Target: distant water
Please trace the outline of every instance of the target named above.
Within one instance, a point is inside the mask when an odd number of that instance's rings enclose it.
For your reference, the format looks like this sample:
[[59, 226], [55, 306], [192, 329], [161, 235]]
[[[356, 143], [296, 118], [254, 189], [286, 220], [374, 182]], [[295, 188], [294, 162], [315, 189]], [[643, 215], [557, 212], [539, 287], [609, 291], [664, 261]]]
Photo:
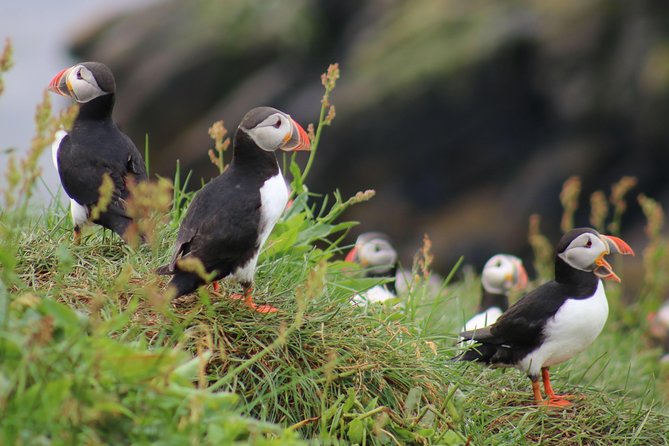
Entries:
[[[91, 27], [120, 12], [140, 8], [158, 0], [31, 0], [27, 1], [3, 1], [0, 7], [0, 44], [3, 48], [6, 37], [11, 38], [14, 49], [14, 67], [4, 76], [5, 90], [0, 97], [0, 188], [4, 188], [4, 177], [8, 156], [5, 152], [9, 147], [22, 154], [29, 148], [31, 139], [34, 134], [34, 114], [36, 105], [41, 102], [43, 92], [50, 80], [59, 70], [75, 63], [67, 53], [67, 45], [76, 34]], [[57, 191], [59, 182], [51, 161], [50, 149], [41, 159], [43, 178], [49, 189]], [[52, 199], [45, 186], [40, 186], [36, 199], [46, 204]], [[52, 102], [57, 111], [68, 103], [68, 99], [52, 95]]]

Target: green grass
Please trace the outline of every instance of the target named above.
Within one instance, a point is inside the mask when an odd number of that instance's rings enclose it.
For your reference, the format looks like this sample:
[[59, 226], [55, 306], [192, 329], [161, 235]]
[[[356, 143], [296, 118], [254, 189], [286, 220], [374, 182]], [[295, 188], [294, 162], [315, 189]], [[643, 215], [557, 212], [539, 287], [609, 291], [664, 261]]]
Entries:
[[[165, 278], [152, 272], [169, 259], [178, 224], [191, 197], [179, 172], [172, 192], [160, 185], [139, 192], [135, 207], [146, 217], [141, 230], [148, 234], [151, 244], [135, 248], [99, 228], [86, 228], [81, 246], [72, 245], [68, 211], [56, 201], [48, 208], [34, 211], [29, 205], [30, 191], [37, 179], [36, 160], [48, 141], [45, 113], [38, 114], [37, 140], [23, 168], [6, 171], [9, 180], [0, 222], [0, 444], [42, 444], [247, 444], [270, 445], [311, 444], [618, 444], [667, 445], [667, 372], [659, 368], [657, 352], [645, 347], [642, 305], [613, 311], [604, 332], [589, 350], [553, 370], [555, 390], [583, 395], [574, 406], [561, 410], [532, 407], [529, 380], [516, 370], [490, 370], [475, 364], [453, 362], [457, 332], [478, 301], [479, 278], [470, 271], [454, 282], [457, 264], [440, 290], [431, 290], [418, 279], [408, 295], [387, 304], [365, 308], [350, 306], [349, 297], [377, 282], [359, 277], [359, 271], [342, 261], [340, 240], [355, 223], [339, 221], [343, 210], [373, 197], [370, 191], [345, 200], [335, 192], [317, 209], [311, 204], [303, 173], [291, 157], [282, 161], [294, 177], [295, 201], [274, 230], [260, 258], [256, 280], [255, 300], [280, 307], [279, 314], [256, 315], [226, 296], [239, 289], [234, 283], [226, 283], [219, 294], [205, 286], [197, 293], [171, 301], [165, 292]], [[417, 255], [413, 273], [420, 278], [429, 275], [430, 256], [428, 243]], [[316, 136], [335, 114], [325, 100]], [[334, 86], [335, 69], [324, 81], [326, 96]], [[162, 207], [166, 193], [174, 204], [166, 212]], [[619, 298], [615, 288], [610, 289], [611, 301]]]

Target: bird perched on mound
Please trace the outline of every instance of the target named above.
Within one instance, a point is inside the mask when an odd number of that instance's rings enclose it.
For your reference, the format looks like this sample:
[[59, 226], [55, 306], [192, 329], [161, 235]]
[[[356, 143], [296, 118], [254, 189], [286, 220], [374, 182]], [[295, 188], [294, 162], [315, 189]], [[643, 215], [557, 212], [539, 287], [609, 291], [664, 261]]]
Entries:
[[49, 90], [60, 95], [71, 97], [80, 104], [79, 112], [70, 132], [59, 131], [52, 146], [52, 157], [64, 190], [71, 200], [71, 212], [74, 224], [74, 240], [79, 243], [82, 227], [90, 218], [92, 208], [98, 203], [100, 186], [105, 173], [113, 180], [114, 190], [108, 207], [94, 222], [117, 233], [123, 238], [132, 220], [126, 213], [125, 202], [129, 194], [126, 182], [130, 180], [138, 182], [148, 179], [143, 158], [129, 137], [120, 130], [112, 118], [115, 96], [115, 81], [112, 73], [106, 65], [98, 62], [84, 62], [62, 70], [50, 81]]
[[[567, 360], [588, 347], [601, 332], [608, 316], [608, 304], [601, 279], [621, 281], [603, 256], [613, 253], [634, 255], [633, 250], [620, 238], [603, 235], [590, 228], [572, 229], [562, 237], [556, 248], [555, 267], [555, 279], [543, 285], [526, 295], [504, 313], [493, 325], [480, 329], [462, 332], [460, 337], [479, 343], [455, 359], [484, 362], [496, 366], [515, 367], [526, 373], [531, 380], [535, 400], [539, 405], [564, 406], [570, 404], [565, 397], [554, 394], [550, 382], [549, 367]], [[541, 373], [548, 401], [543, 400], [538, 380]]]
[[386, 234], [379, 232], [366, 232], [357, 237], [354, 247], [350, 250], [345, 259], [346, 261], [359, 264], [364, 268], [365, 277], [390, 279], [387, 283], [376, 285], [363, 293], [353, 297], [352, 302], [358, 304], [378, 303], [396, 297], [397, 293], [396, 284], [396, 276], [398, 272], [398, 255], [389, 238]]
[[175, 288], [176, 297], [192, 292], [206, 282], [203, 278], [180, 267], [180, 259], [196, 258], [200, 260], [208, 273], [215, 272], [214, 281], [231, 276], [237, 279], [244, 289], [243, 297], [247, 305], [259, 312], [273, 312], [278, 310], [268, 305], [255, 305], [252, 296], [252, 286], [257, 261], [260, 250], [286, 206], [288, 199], [287, 187], [276, 159], [275, 151], [310, 150], [309, 137], [303, 128], [285, 113], [270, 107], [259, 107], [251, 110], [243, 118], [234, 136], [232, 160], [225, 171], [202, 188], [196, 195], [190, 205], [180, 227], [173, 256], [169, 264], [158, 269], [157, 273], [173, 275], [169, 285]]
[[462, 331], [474, 330], [494, 323], [509, 306], [508, 295], [513, 289], [522, 290], [527, 284], [528, 276], [520, 258], [507, 254], [497, 254], [490, 258], [485, 264], [481, 274], [482, 292], [480, 304], [477, 309], [478, 313], [465, 324]]

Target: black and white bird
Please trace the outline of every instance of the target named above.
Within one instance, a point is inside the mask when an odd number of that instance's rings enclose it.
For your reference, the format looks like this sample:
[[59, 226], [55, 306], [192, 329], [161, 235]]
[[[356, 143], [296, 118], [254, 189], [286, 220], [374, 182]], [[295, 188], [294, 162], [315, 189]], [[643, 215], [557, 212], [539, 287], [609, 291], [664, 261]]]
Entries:
[[359, 305], [384, 302], [397, 296], [396, 282], [398, 271], [398, 255], [388, 235], [380, 232], [366, 232], [358, 236], [354, 246], [345, 257], [345, 261], [359, 264], [364, 270], [365, 277], [390, 279], [385, 283], [376, 285], [362, 293], [354, 296], [350, 302]]
[[[373, 278], [383, 278], [388, 279], [387, 283], [376, 285], [360, 294], [355, 295], [350, 302], [357, 305], [365, 305], [371, 303], [380, 303], [408, 292], [419, 278], [414, 277], [411, 271], [401, 268], [398, 261], [398, 254], [389, 236], [382, 232], [373, 231], [363, 233], [358, 236], [353, 248], [347, 254], [345, 261], [359, 264], [363, 269], [364, 277]], [[432, 272], [427, 283], [429, 293], [435, 295], [439, 293], [442, 287], [443, 278], [439, 274]]]
[[71, 97], [80, 104], [79, 112], [69, 133], [61, 130], [56, 135], [56, 140], [52, 146], [52, 157], [64, 190], [70, 199], [70, 205], [74, 226], [75, 243], [80, 240], [82, 226], [88, 222], [92, 209], [99, 201], [99, 190], [104, 174], [108, 174], [114, 185], [111, 202], [94, 222], [117, 233], [123, 238], [132, 220], [126, 213], [125, 202], [129, 194], [127, 184], [128, 180], [137, 182], [147, 180], [147, 175], [143, 158], [130, 138], [121, 131], [111, 117], [115, 101], [115, 81], [112, 73], [106, 65], [98, 62], [84, 62], [62, 70], [50, 81], [49, 90], [60, 95]]
[[[478, 361], [501, 367], [514, 367], [526, 373], [531, 380], [535, 400], [537, 404], [556, 406], [570, 405], [565, 396], [554, 394], [550, 381], [549, 367], [564, 362], [588, 347], [601, 332], [608, 317], [608, 304], [601, 278], [621, 282], [604, 256], [612, 253], [634, 255], [633, 251], [627, 243], [617, 237], [602, 235], [590, 228], [580, 228], [568, 231], [557, 244], [555, 262], [555, 279], [541, 286], [523, 297], [506, 311], [494, 324], [484, 328], [463, 332], [459, 335], [466, 340], [476, 341], [476, 345], [459, 356], [459, 360]], [[542, 398], [539, 380], [541, 375], [547, 400]]]
[[524, 289], [528, 281], [527, 273], [520, 258], [507, 254], [496, 254], [489, 259], [484, 266], [481, 276], [482, 292], [477, 314], [467, 321], [462, 330], [466, 331], [479, 329], [492, 324], [508, 309], [509, 303], [508, 295], [511, 291]]
[[215, 272], [214, 281], [233, 276], [244, 288], [243, 296], [234, 295], [238, 298], [243, 298], [247, 306], [259, 312], [274, 312], [278, 310], [268, 305], [255, 305], [252, 295], [254, 274], [260, 250], [288, 203], [288, 191], [275, 155], [276, 150], [291, 151], [310, 150], [310, 140], [304, 129], [287, 114], [271, 107], [259, 107], [251, 110], [243, 118], [234, 136], [233, 158], [225, 171], [202, 188], [193, 199], [181, 224], [178, 234], [175, 249], [170, 263], [158, 269], [157, 273], [173, 275], [169, 285], [174, 287], [177, 297], [194, 291], [206, 282], [198, 275], [180, 268], [180, 259], [196, 258], [200, 260], [208, 273]]

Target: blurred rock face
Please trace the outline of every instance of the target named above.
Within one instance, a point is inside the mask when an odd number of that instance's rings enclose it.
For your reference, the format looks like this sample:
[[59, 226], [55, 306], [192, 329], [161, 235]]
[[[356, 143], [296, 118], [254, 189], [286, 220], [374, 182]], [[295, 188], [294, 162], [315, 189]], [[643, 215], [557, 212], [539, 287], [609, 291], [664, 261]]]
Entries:
[[[260, 105], [271, 105], [290, 112], [300, 122], [316, 121], [321, 93], [320, 76], [330, 62], [339, 62], [343, 74], [332, 97], [338, 111], [334, 125], [326, 130], [309, 184], [312, 191], [328, 192], [338, 188], [346, 195], [372, 187], [379, 193], [372, 202], [356, 207], [345, 217], [363, 222], [360, 229], [386, 231], [396, 240], [405, 263], [418, 247], [424, 232], [433, 238], [437, 269], [447, 270], [460, 255], [479, 266], [493, 253], [501, 251], [527, 254], [527, 218], [536, 211], [544, 217], [543, 227], [553, 241], [559, 237], [559, 191], [564, 180], [573, 174], [582, 176], [584, 194], [576, 225], [588, 225], [587, 195], [597, 189], [609, 190], [610, 184], [626, 174], [639, 177], [638, 189], [662, 202], [669, 198], [668, 153], [669, 126], [664, 123], [669, 106], [669, 12], [661, 2], [546, 0], [509, 2], [406, 0], [247, 1], [175, 0], [150, 7], [141, 13], [116, 19], [79, 36], [73, 47], [78, 58], [105, 61], [115, 73], [118, 86], [116, 119], [139, 146], [149, 134], [152, 171], [170, 177], [179, 158], [182, 171], [195, 170], [195, 178], [216, 175], [206, 156], [211, 143], [206, 131], [213, 121], [223, 118], [232, 132], [247, 109]], [[626, 227], [640, 227], [641, 221], [632, 215]], [[630, 204], [630, 212], [638, 214], [638, 206]]]

